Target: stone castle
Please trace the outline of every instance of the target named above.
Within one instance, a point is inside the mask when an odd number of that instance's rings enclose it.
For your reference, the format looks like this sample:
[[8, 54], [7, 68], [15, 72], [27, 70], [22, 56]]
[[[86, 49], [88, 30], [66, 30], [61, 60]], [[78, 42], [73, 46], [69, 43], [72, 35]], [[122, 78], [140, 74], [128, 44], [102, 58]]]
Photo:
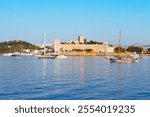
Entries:
[[96, 44], [87, 44], [86, 42], [86, 38], [85, 40], [84, 36], [79, 36], [78, 39], [78, 41], [74, 41], [63, 43], [60, 42], [60, 40], [55, 40], [54, 45], [54, 51], [58, 53], [71, 54], [75, 54], [73, 55], [80, 54], [93, 53], [97, 54], [112, 53], [114, 52], [114, 47], [107, 44], [108, 43]]

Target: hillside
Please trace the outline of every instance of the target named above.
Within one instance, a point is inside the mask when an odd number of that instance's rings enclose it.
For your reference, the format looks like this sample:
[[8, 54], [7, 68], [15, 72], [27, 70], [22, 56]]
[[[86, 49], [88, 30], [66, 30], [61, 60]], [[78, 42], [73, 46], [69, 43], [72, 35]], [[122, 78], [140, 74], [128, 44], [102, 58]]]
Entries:
[[24, 41], [18, 40], [13, 40], [15, 41], [1, 42], [0, 43], [0, 54], [6, 53], [21, 52], [22, 52], [23, 49], [28, 49], [33, 50], [37, 49], [37, 46], [34, 45], [30, 43]]

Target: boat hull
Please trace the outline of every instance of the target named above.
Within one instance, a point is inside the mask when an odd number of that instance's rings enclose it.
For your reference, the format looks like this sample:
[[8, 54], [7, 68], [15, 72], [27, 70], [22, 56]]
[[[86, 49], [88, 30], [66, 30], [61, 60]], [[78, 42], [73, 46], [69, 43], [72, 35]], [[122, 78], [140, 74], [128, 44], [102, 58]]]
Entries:
[[56, 56], [56, 59], [67, 59], [67, 56], [63, 55], [60, 55]]
[[116, 62], [123, 63], [127, 63], [138, 62], [139, 60], [138, 59], [128, 58], [109, 58], [110, 62]]
[[36, 57], [39, 59], [55, 59], [55, 56], [51, 56], [41, 55]]

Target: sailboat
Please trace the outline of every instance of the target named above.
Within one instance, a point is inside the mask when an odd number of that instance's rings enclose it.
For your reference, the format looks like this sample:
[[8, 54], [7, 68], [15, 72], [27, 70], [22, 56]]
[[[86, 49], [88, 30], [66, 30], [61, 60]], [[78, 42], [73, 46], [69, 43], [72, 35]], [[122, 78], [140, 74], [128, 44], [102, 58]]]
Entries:
[[55, 55], [47, 55], [46, 52], [46, 43], [47, 35], [45, 31], [44, 36], [44, 45], [43, 43], [44, 49], [44, 54], [43, 55], [39, 55], [36, 57], [41, 58], [50, 58], [54, 59], [55, 57]]
[[[136, 52], [135, 52], [129, 56], [123, 56], [117, 55], [119, 56], [113, 56], [109, 58], [110, 62], [114, 62], [125, 63], [134, 62], [138, 62], [139, 60], [139, 56], [140, 55], [136, 54]], [[120, 54], [121, 42], [121, 31], [120, 29], [119, 36], [119, 52]]]

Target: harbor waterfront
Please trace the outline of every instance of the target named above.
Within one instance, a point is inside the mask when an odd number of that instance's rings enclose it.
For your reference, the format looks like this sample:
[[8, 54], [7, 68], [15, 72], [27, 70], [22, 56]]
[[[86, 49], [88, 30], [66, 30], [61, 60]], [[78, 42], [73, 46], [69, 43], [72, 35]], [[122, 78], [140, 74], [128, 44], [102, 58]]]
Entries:
[[149, 71], [150, 57], [146, 56], [140, 58], [140, 63], [110, 63], [109, 60], [99, 56], [73, 56], [75, 57], [70, 56], [66, 59], [60, 60], [62, 59], [39, 59], [36, 57], [6, 57], [0, 56], [0, 99], [3, 100], [75, 100], [86, 100], [84, 99], [93, 100], [150, 100], [150, 75]]

